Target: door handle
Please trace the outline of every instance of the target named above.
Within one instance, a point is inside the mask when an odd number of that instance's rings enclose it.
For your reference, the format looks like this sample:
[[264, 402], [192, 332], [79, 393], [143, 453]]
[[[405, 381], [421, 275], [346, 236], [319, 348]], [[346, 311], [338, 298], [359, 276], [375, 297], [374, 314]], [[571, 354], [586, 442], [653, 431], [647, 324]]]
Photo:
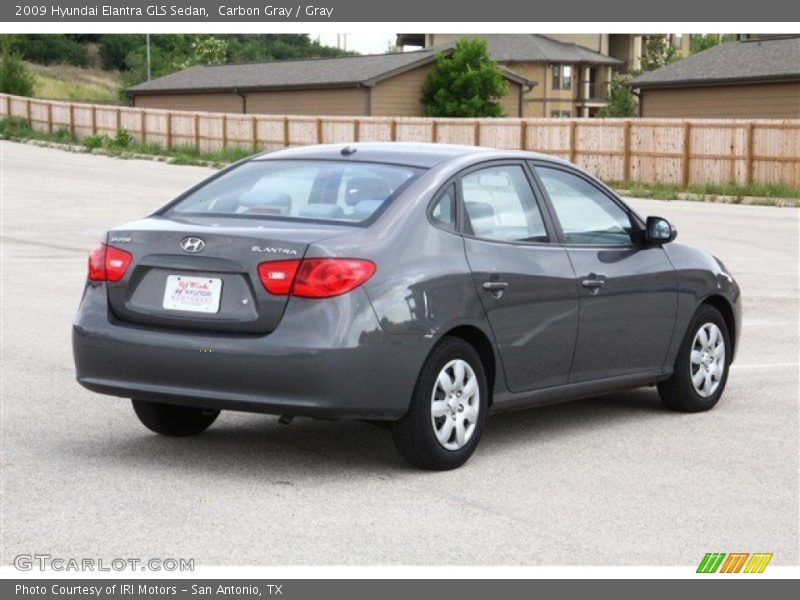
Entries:
[[599, 288], [604, 285], [605, 281], [601, 279], [584, 279], [581, 283], [582, 286], [591, 289], [595, 289]]
[[509, 283], [502, 281], [487, 281], [482, 284], [482, 288], [485, 290], [495, 292], [501, 292], [508, 288]]

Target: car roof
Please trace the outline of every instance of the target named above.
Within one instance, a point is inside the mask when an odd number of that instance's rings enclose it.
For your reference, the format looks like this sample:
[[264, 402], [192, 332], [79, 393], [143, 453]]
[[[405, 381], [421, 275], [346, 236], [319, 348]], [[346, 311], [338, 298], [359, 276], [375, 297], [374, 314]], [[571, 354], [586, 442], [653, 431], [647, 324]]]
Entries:
[[254, 157], [254, 160], [293, 159], [335, 160], [350, 159], [355, 161], [372, 162], [429, 168], [448, 161], [470, 155], [486, 160], [508, 158], [544, 159], [556, 162], [566, 162], [551, 156], [519, 151], [506, 151], [474, 146], [425, 143], [388, 142], [368, 142], [364, 143], [350, 143], [317, 145], [285, 148], [266, 152]]

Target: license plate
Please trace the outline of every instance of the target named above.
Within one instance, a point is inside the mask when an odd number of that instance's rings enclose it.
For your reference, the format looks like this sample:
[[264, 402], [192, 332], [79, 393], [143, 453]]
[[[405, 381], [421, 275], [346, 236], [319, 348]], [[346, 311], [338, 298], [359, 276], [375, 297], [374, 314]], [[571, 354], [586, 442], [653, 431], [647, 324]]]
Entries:
[[162, 305], [163, 309], [204, 313], [218, 313], [221, 297], [222, 279], [178, 275], [169, 275], [166, 282], [165, 291]]

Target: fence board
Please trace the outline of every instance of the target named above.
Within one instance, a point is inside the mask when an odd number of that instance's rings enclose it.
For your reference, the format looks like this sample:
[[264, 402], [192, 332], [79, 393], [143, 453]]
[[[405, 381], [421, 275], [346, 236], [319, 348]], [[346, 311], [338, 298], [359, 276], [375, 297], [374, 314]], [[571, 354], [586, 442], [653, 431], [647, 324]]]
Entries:
[[571, 160], [606, 181], [636, 181], [644, 183], [702, 184], [707, 183], [775, 183], [800, 188], [800, 120], [674, 119], [438, 119], [418, 117], [355, 117], [229, 114], [150, 109], [41, 100], [0, 94], [0, 116], [13, 116], [28, 121], [37, 132], [56, 132], [64, 128], [80, 138], [93, 134], [114, 135], [118, 127], [127, 130], [137, 141], [162, 145], [189, 146], [206, 153], [231, 146], [262, 149], [311, 144], [368, 141], [436, 142], [534, 151]]

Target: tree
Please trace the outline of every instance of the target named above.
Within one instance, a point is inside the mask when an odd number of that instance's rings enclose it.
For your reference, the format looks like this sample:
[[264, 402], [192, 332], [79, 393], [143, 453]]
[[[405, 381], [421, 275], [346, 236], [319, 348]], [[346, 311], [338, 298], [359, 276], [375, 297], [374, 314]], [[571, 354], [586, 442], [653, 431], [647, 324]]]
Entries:
[[694, 54], [710, 48], [717, 45], [722, 42], [733, 41], [736, 39], [735, 34], [692, 34], [690, 41], [690, 50], [691, 54]]
[[116, 70], [120, 71], [125, 70], [128, 66], [126, 62], [128, 55], [137, 48], [145, 44], [145, 36], [140, 34], [106, 34], [101, 37], [99, 41], [99, 55], [102, 68], [106, 70]]
[[598, 113], [598, 117], [611, 117], [616, 118], [635, 117], [638, 113], [638, 109], [636, 100], [628, 84], [629, 77], [619, 75], [615, 75], [612, 79], [606, 106], [603, 107]]
[[22, 96], [32, 96], [36, 87], [35, 77], [19, 56], [13, 51], [11, 46], [12, 42], [8, 35], [4, 37], [3, 44], [2, 55], [0, 55], [0, 92], [10, 94]]
[[504, 115], [503, 107], [496, 101], [507, 93], [507, 83], [500, 68], [488, 57], [488, 42], [482, 39], [459, 39], [451, 53], [441, 53], [437, 56], [436, 64], [429, 74], [424, 85], [422, 98], [426, 115], [442, 117], [500, 117]]
[[675, 47], [670, 43], [666, 36], [660, 35], [655, 35], [649, 37], [644, 46], [641, 61], [641, 71], [652, 71], [659, 68], [677, 61], [681, 58]]
[[180, 68], [185, 68], [196, 65], [217, 65], [225, 63], [227, 50], [227, 43], [224, 39], [220, 39], [213, 36], [203, 36], [196, 39], [191, 42], [191, 51], [188, 58], [180, 63]]

